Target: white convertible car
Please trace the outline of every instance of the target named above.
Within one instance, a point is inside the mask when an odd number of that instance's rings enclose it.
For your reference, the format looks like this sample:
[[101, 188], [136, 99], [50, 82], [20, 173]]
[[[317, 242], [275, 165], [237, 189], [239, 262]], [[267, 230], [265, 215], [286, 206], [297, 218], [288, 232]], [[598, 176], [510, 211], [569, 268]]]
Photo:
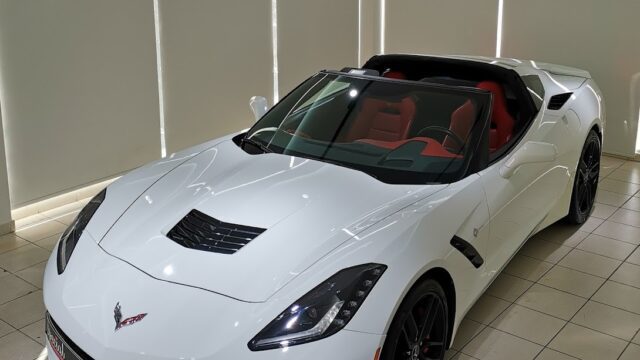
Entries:
[[371, 58], [362, 68], [320, 72], [310, 77], [264, 114], [264, 102], [253, 101], [259, 119], [251, 129], [207, 142], [140, 168], [119, 179], [92, 199], [62, 236], [47, 265], [44, 282], [47, 344], [49, 359], [77, 360], [197, 359], [201, 360], [350, 359], [398, 360], [443, 359], [466, 312], [529, 237], [560, 219], [580, 225], [592, 210], [598, 181], [605, 110], [600, 92], [587, 71], [555, 65], [508, 59], [406, 55], [382, 55]]

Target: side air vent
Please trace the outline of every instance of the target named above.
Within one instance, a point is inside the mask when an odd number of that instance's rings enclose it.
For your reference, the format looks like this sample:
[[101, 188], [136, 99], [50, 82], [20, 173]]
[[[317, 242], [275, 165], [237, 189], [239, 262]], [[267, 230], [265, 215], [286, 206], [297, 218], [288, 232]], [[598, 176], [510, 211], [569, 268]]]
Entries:
[[224, 254], [233, 254], [265, 231], [265, 229], [222, 222], [203, 213], [195, 209], [192, 210], [167, 233], [167, 237], [179, 244], [185, 247], [193, 249]]
[[548, 108], [548, 109], [553, 110], [560, 110], [565, 103], [569, 100], [573, 93], [569, 92], [570, 93], [565, 93], [552, 96], [549, 101]]

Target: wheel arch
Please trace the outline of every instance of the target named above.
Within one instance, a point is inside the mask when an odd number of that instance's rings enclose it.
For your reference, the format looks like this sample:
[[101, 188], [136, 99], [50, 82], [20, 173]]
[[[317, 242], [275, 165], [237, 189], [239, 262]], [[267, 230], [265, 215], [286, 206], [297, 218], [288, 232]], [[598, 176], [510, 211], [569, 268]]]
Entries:
[[448, 332], [447, 336], [448, 341], [447, 348], [450, 348], [455, 323], [456, 305], [456, 291], [454, 282], [452, 277], [448, 271], [441, 267], [435, 267], [428, 270], [414, 282], [411, 288], [412, 289], [424, 280], [429, 279], [437, 281], [443, 289], [447, 299], [448, 321]]

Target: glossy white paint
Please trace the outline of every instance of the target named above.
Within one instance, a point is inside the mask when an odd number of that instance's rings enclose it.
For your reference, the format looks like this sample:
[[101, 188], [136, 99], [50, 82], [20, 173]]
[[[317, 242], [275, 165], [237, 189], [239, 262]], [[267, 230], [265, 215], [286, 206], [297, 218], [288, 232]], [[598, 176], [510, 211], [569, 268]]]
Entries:
[[[595, 125], [603, 132], [604, 107], [598, 89], [591, 79], [575, 77], [576, 72], [555, 74], [519, 60], [473, 58], [516, 69], [521, 75], [538, 74], [546, 89], [544, 105], [519, 143], [507, 154], [482, 171], [449, 185], [386, 185], [360, 172], [321, 162], [277, 154], [248, 155], [231, 141], [232, 135], [206, 143], [138, 169], [115, 182], [108, 189], [106, 199], [88, 225], [63, 275], [57, 275], [55, 255], [49, 261], [45, 275], [45, 305], [59, 325], [75, 342], [96, 359], [154, 359], [177, 358], [200, 359], [372, 359], [377, 348], [383, 344], [386, 331], [402, 299], [420, 277], [435, 269], [448, 273], [455, 287], [455, 328], [478, 297], [529, 236], [566, 215], [579, 153], [589, 130]], [[344, 268], [369, 262], [385, 264], [389, 267], [347, 327], [327, 339], [283, 349], [251, 352], [246, 343], [279, 313], [324, 280]], [[168, 240], [164, 235], [187, 212], [195, 208], [221, 220], [269, 229], [240, 251], [231, 256], [186, 249]], [[478, 270], [448, 242], [455, 234], [471, 243], [486, 261]], [[125, 316], [147, 312], [145, 320], [114, 333], [113, 307], [120, 301]], [[575, 94], [560, 111], [545, 110], [550, 96], [571, 89]]]

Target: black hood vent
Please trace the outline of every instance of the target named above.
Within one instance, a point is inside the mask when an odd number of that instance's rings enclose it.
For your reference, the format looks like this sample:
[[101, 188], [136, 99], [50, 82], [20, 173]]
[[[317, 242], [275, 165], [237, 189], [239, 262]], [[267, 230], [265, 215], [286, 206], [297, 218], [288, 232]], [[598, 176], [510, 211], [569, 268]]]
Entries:
[[565, 93], [552, 96], [549, 101], [548, 108], [548, 109], [553, 110], [560, 110], [565, 103], [569, 100], [573, 93], [571, 92], [567, 92], [569, 93]]
[[222, 222], [199, 211], [194, 209], [189, 212], [186, 216], [167, 233], [167, 237], [179, 244], [185, 247], [193, 249], [224, 254], [233, 254], [239, 250], [266, 230], [266, 229]]

